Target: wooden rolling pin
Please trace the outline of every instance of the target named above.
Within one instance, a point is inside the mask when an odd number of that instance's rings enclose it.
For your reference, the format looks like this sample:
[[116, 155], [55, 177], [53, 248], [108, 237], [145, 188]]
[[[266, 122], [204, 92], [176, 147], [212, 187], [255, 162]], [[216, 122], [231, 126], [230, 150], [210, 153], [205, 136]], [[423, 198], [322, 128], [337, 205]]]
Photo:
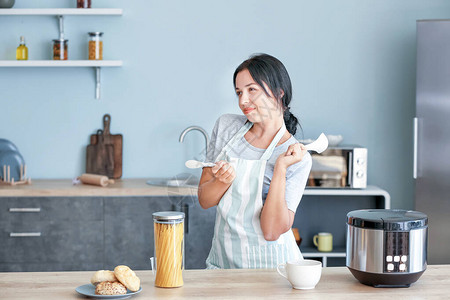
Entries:
[[92, 174], [84, 173], [86, 174], [82, 174], [78, 179], [84, 184], [89, 184], [96, 185], [104, 187], [108, 186], [108, 184], [114, 184], [114, 180], [112, 179], [107, 178], [109, 177], [102, 175]]

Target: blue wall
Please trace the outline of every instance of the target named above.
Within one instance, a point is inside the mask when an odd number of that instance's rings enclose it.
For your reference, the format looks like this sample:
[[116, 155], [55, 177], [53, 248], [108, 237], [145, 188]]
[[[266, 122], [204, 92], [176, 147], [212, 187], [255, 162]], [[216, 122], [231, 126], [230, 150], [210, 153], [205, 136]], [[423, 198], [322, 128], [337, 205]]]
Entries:
[[[203, 0], [119, 1], [93, 0], [93, 7], [117, 7], [125, 9], [123, 16], [67, 16], [65, 22], [66, 37], [70, 40], [69, 59], [86, 59], [87, 31], [104, 31], [104, 59], [121, 59], [125, 65], [120, 68], [103, 68], [102, 73], [102, 100], [94, 100], [94, 71], [90, 68], [0, 68], [0, 105], [1, 116], [0, 137], [10, 139], [18, 146], [26, 161], [31, 178], [72, 178], [84, 172], [86, 147], [89, 135], [102, 126], [103, 113], [112, 114], [112, 132], [124, 134], [123, 178], [166, 176], [189, 172], [184, 166], [184, 161], [193, 157], [201, 158], [205, 143], [198, 132], [189, 133], [184, 144], [177, 142], [181, 131], [191, 125], [200, 125], [210, 132], [217, 117], [224, 113], [240, 113], [232, 84], [232, 74], [235, 67], [253, 52], [268, 52], [282, 60], [290, 73], [294, 89], [293, 112], [301, 119], [305, 138], [314, 138], [321, 132], [344, 135], [344, 143], [360, 144], [369, 148], [369, 184], [381, 186], [392, 195], [392, 207], [413, 208], [412, 151], [412, 120], [415, 110], [415, 23], [416, 19], [449, 18], [450, 2], [443, 0], [422, 0], [260, 1], [211, 1]], [[25, 35], [31, 59], [51, 59], [51, 40], [59, 37], [56, 17], [40, 16], [0, 16], [0, 60], [14, 59], [20, 35]], [[17, 0], [15, 8], [38, 7], [74, 7], [76, 1], [51, 0], [47, 1]]]

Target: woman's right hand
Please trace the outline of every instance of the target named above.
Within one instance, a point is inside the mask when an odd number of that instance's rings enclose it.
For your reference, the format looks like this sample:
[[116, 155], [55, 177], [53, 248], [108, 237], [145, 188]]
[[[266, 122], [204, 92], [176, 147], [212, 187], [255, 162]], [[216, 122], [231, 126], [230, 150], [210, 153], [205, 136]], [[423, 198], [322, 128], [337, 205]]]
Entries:
[[221, 199], [231, 185], [234, 180], [236, 176], [234, 168], [226, 161], [217, 161], [214, 167], [204, 167], [202, 173], [200, 180], [198, 191], [198, 196], [199, 202], [202, 208], [207, 209], [216, 205], [218, 205]]
[[228, 185], [232, 183], [236, 177], [235, 171], [233, 167], [231, 164], [225, 161], [221, 160], [216, 163], [216, 164], [211, 170], [215, 179], [223, 183]]

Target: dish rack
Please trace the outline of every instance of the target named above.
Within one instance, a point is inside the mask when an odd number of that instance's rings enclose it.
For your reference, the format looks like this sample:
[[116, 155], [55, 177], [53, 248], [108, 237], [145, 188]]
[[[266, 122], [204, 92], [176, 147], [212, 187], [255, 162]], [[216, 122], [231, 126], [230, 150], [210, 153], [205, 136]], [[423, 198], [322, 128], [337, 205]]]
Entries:
[[26, 178], [26, 164], [21, 164], [20, 167], [20, 177], [19, 181], [15, 181], [14, 178], [10, 178], [10, 166], [8, 165], [3, 165], [3, 177], [0, 177], [0, 184], [10, 185], [12, 186], [20, 184], [31, 184], [31, 178]]

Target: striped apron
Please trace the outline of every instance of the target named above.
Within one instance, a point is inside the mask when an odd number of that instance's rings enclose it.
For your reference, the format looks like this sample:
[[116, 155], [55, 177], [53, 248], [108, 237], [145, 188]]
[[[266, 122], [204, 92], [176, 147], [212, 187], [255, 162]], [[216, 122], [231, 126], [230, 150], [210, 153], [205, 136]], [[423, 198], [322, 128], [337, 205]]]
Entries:
[[263, 206], [262, 196], [263, 182], [266, 164], [273, 152], [275, 147], [285, 133], [286, 128], [284, 123], [267, 149], [259, 160], [248, 160], [229, 156], [230, 150], [239, 143], [249, 129], [254, 125], [248, 121], [227, 144], [222, 150], [215, 161], [223, 160], [227, 161], [235, 168], [236, 178], [221, 199], [217, 207], [214, 234], [212, 245], [206, 264], [208, 269], [223, 268], [276, 268], [279, 263], [283, 263], [289, 260], [296, 260], [303, 259], [294, 237], [292, 230], [288, 230], [275, 241], [266, 241], [261, 228], [260, 217]]

